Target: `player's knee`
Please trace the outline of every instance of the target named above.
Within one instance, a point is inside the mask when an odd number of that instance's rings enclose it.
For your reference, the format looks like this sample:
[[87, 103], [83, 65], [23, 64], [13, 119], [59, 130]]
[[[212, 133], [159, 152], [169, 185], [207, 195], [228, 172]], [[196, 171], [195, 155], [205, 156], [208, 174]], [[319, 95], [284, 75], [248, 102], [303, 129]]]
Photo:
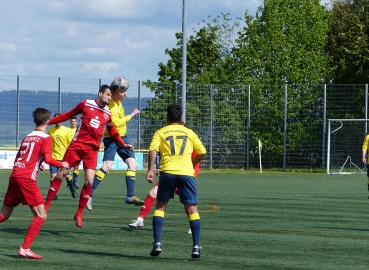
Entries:
[[104, 163], [102, 167], [101, 167], [106, 173], [110, 171], [112, 168], [112, 162], [111, 164], [109, 163]]
[[157, 190], [158, 188], [159, 187], [155, 186], [149, 191], [149, 196], [154, 197], [152, 198], [156, 198], [157, 194]]
[[128, 170], [135, 171], [137, 170], [138, 164], [135, 158], [128, 158], [126, 161], [126, 162], [128, 169]]

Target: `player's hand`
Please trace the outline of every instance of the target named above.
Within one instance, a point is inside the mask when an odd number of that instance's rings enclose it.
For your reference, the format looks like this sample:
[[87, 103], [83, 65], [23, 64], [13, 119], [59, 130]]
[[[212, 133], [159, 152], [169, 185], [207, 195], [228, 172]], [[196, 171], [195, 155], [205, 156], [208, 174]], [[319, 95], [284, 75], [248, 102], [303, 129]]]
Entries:
[[62, 167], [65, 168], [69, 169], [69, 163], [65, 161], [60, 162], [62, 163]]
[[128, 150], [134, 150], [134, 146], [130, 144], [126, 144], [122, 147]]
[[44, 171], [45, 167], [45, 163], [43, 161], [39, 168], [41, 171]]
[[160, 170], [158, 168], [156, 171], [156, 175], [159, 176], [160, 176]]
[[131, 117], [132, 118], [141, 112], [139, 110], [135, 108], [130, 115]]
[[153, 183], [154, 181], [154, 175], [153, 171], [149, 170], [151, 171], [148, 171], [147, 176], [146, 175], [147, 180], [149, 183]]

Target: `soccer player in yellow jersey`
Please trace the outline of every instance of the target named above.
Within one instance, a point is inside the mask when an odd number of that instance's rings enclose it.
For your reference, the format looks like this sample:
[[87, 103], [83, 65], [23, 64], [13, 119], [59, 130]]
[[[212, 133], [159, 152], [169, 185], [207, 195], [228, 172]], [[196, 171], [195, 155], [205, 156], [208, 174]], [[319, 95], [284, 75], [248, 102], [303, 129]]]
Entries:
[[[77, 130], [77, 123], [78, 125], [77, 117], [72, 117], [70, 120], [70, 124], [69, 128], [68, 128], [70, 132], [71, 140], [73, 139]], [[76, 167], [73, 169], [72, 178], [72, 185], [77, 189], [79, 189], [78, 182], [77, 184], [79, 172], [78, 167]]]
[[[362, 160], [364, 164], [369, 164], [369, 160], [366, 159], [366, 153], [369, 147], [369, 133], [365, 138], [363, 143], [362, 150]], [[369, 166], [367, 166], [367, 171], [368, 183], [367, 181], [368, 187], [368, 192], [369, 190]], [[368, 198], [369, 200], [369, 197]]]
[[[52, 136], [52, 156], [55, 160], [62, 161], [67, 148], [72, 140], [70, 129], [62, 125], [62, 123], [58, 123], [51, 127], [48, 131], [48, 135]], [[73, 198], [77, 198], [77, 193], [72, 183], [72, 179], [69, 173], [66, 177], [67, 185], [71, 192]], [[51, 178], [50, 183], [56, 175], [59, 168], [54, 166], [50, 166], [50, 176]], [[55, 117], [61, 114], [60, 113], [56, 113], [54, 116]], [[58, 199], [55, 195], [54, 200]]]
[[[157, 152], [161, 153], [159, 182], [156, 200], [156, 208], [153, 217], [153, 236], [154, 234], [153, 248], [150, 254], [152, 256], [159, 256], [162, 250], [161, 240], [164, 221], [164, 216], [168, 201], [174, 197], [174, 190], [178, 187], [178, 194], [183, 205], [189, 221], [193, 239], [192, 258], [200, 258], [200, 233], [201, 227], [200, 218], [197, 207], [198, 202], [196, 184], [194, 176], [194, 166], [199, 163], [206, 153], [206, 149], [196, 134], [190, 129], [181, 124], [182, 118], [182, 108], [178, 105], [170, 105], [167, 109], [167, 121], [168, 125], [156, 131], [150, 144], [149, 150], [147, 179], [151, 184], [154, 180], [155, 163]], [[194, 150], [197, 153], [194, 159], [190, 159]]]
[[[127, 191], [125, 201], [128, 204], [133, 204], [140, 206], [144, 204], [144, 201], [138, 198], [134, 195], [136, 175], [138, 164], [136, 160], [134, 151], [124, 148], [117, 143], [107, 130], [105, 130], [103, 139], [104, 147], [103, 165], [100, 169], [96, 171], [92, 190], [86, 208], [91, 211], [92, 209], [92, 198], [95, 190], [104, 178], [111, 169], [115, 158], [116, 152], [126, 164], [128, 168], [125, 176]], [[135, 116], [140, 113], [138, 109], [134, 109], [132, 113], [126, 116], [121, 101], [125, 99], [127, 91], [129, 87], [128, 81], [122, 77], [116, 77], [111, 84], [110, 88], [112, 92], [112, 97], [108, 105], [111, 112], [111, 120], [122, 139], [126, 144], [130, 144], [130, 142], [126, 135], [127, 129], [127, 123]]]

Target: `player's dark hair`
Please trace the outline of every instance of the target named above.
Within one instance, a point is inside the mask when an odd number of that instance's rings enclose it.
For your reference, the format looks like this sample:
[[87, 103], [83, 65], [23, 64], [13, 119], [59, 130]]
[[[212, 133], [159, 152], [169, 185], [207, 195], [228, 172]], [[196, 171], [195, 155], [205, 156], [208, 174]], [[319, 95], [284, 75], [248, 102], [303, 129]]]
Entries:
[[54, 118], [60, 115], [62, 113], [55, 113], [54, 116]]
[[48, 110], [44, 108], [36, 108], [34, 112], [33, 110], [33, 116], [34, 122], [36, 125], [37, 126], [45, 125], [50, 118], [51, 116], [51, 112]]
[[101, 86], [99, 90], [99, 94], [101, 91], [101, 93], [105, 93], [106, 90], [111, 88], [109, 87], [111, 86], [109, 86], [105, 84]]
[[167, 115], [168, 121], [173, 122], [181, 121], [182, 111], [182, 110], [181, 106], [176, 104], [172, 104], [167, 107]]
[[77, 120], [77, 117], [75, 116], [71, 118], [69, 119], [71, 120]]

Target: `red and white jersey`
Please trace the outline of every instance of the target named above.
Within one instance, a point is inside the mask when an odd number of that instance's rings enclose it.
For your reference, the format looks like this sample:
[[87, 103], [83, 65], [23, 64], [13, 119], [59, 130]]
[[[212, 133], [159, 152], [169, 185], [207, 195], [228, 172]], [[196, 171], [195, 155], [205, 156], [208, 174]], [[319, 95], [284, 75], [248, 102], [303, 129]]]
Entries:
[[69, 117], [72, 117], [81, 114], [80, 119], [80, 124], [71, 143], [81, 143], [96, 146], [98, 150], [100, 148], [100, 144], [105, 127], [105, 125], [110, 126], [112, 125], [111, 118], [111, 113], [108, 107], [100, 108], [95, 100], [86, 100], [81, 102], [73, 109], [67, 113]]
[[39, 168], [44, 158], [44, 154], [49, 153], [51, 156], [52, 150], [52, 140], [51, 136], [40, 130], [35, 130], [24, 138], [16, 156], [12, 173], [10, 177], [17, 177], [31, 179], [36, 181], [38, 173]]

